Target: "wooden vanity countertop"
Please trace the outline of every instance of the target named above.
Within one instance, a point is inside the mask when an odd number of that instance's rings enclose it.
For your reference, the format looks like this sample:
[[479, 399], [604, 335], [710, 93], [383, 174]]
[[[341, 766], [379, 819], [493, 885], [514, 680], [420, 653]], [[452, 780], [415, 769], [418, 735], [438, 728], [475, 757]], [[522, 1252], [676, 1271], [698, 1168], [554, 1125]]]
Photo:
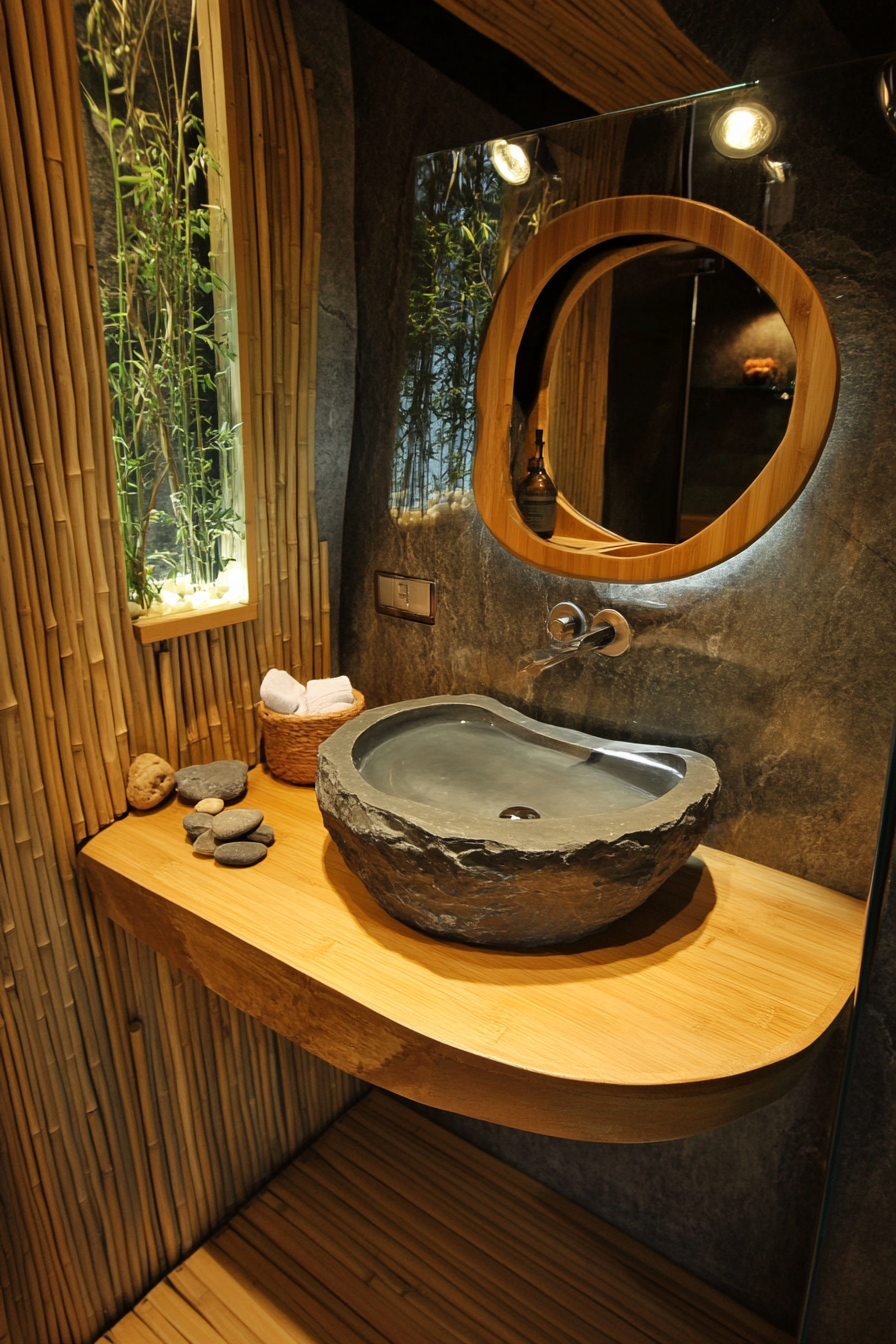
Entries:
[[193, 853], [181, 824], [188, 807], [175, 799], [148, 813], [133, 812], [89, 840], [79, 865], [102, 912], [220, 995], [318, 1056], [381, 1087], [427, 1104], [523, 1129], [572, 1138], [624, 1142], [674, 1138], [711, 1128], [777, 1098], [803, 1074], [852, 995], [861, 947], [865, 906], [852, 898], [705, 846], [638, 910], [571, 949], [521, 953], [469, 947], [434, 940], [389, 918], [347, 868], [325, 830], [313, 790], [282, 783], [260, 766], [250, 773], [245, 805], [261, 809], [278, 836], [265, 861], [250, 869], [226, 869]]

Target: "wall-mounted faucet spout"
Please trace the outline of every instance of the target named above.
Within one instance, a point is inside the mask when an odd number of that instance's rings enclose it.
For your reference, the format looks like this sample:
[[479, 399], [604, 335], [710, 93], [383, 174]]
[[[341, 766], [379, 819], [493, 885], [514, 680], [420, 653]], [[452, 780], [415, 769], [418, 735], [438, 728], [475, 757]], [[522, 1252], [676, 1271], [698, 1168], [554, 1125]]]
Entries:
[[535, 677], [545, 670], [561, 663], [581, 652], [592, 651], [614, 657], [626, 652], [631, 642], [631, 628], [623, 615], [610, 609], [602, 609], [590, 620], [575, 603], [563, 602], [553, 606], [547, 620], [547, 631], [551, 639], [551, 645], [528, 656], [521, 666], [522, 673], [530, 677]]

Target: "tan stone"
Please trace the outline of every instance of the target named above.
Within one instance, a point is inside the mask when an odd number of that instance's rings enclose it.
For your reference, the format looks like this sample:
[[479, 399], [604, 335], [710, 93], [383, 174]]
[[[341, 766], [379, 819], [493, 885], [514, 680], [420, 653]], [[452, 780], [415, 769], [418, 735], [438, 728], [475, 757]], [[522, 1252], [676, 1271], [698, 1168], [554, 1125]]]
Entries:
[[194, 806], [194, 811], [214, 815], [222, 812], [225, 806], [224, 800], [214, 797], [210, 797], [198, 801]]
[[157, 755], [150, 753], [145, 753], [136, 757], [129, 769], [126, 790], [128, 800], [135, 809], [144, 810], [151, 808], [164, 800], [173, 791], [175, 779], [174, 771], [169, 763]]

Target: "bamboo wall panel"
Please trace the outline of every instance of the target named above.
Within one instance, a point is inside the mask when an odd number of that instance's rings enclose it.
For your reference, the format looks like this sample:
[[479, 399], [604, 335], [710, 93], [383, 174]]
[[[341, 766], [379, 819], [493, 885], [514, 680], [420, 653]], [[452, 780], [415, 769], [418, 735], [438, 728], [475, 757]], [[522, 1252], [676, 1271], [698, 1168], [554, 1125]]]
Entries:
[[551, 375], [549, 410], [548, 439], [551, 468], [555, 479], [561, 482], [564, 494], [579, 511], [591, 519], [600, 520], [602, 515], [604, 484], [604, 454], [607, 418], [608, 360], [612, 305], [613, 277], [610, 273], [602, 276], [586, 289], [568, 316], [560, 337]]
[[601, 113], [717, 88], [729, 83], [728, 78], [672, 21], [657, 0], [604, 0], [586, 5], [574, 0], [490, 0], [438, 0], [446, 9], [492, 40], [509, 49], [559, 87]]
[[259, 1026], [106, 921], [97, 923], [73, 876], [76, 845], [125, 810], [124, 779], [132, 755], [155, 749], [177, 764], [232, 755], [257, 761], [256, 695], [261, 673], [274, 662], [306, 677], [322, 667], [325, 644], [313, 492], [314, 326], [320, 195], [312, 83], [299, 61], [287, 11], [279, 0], [208, 0], [206, 12], [230, 44], [219, 66], [241, 135], [237, 148], [244, 289], [240, 313], [250, 345], [247, 381], [254, 436], [257, 537], [264, 577], [258, 622], [191, 634], [155, 647], [137, 645], [125, 610], [105, 363], [84, 158], [72, 11], [69, 0], [0, 0], [0, 863], [0, 1339], [17, 1344], [79, 1344], [95, 1337], [359, 1092], [359, 1084]]

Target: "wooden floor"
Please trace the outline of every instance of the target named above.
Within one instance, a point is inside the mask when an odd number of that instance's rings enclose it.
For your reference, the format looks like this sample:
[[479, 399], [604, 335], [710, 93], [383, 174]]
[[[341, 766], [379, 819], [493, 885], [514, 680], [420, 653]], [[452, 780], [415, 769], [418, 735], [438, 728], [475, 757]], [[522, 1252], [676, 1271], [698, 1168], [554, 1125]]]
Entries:
[[163, 1281], [104, 1337], [115, 1344], [529, 1344], [792, 1344], [789, 1337], [567, 1200], [429, 1122], [384, 1093], [373, 1092], [347, 1113], [218, 1233]]

